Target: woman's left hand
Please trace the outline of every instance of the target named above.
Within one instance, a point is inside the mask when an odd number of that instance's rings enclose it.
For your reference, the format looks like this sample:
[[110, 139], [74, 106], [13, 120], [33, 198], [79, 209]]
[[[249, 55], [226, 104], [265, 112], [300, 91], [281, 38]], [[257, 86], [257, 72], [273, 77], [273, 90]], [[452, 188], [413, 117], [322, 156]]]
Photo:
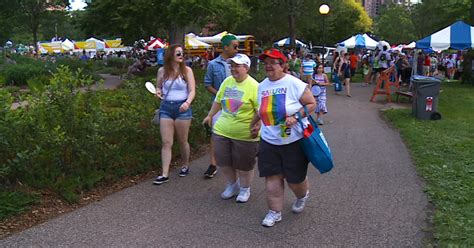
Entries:
[[295, 116], [288, 116], [286, 119], [285, 123], [287, 127], [291, 127], [298, 123], [298, 121]]
[[188, 102], [185, 102], [181, 104], [179, 110], [181, 112], [185, 112], [189, 109], [190, 105]]

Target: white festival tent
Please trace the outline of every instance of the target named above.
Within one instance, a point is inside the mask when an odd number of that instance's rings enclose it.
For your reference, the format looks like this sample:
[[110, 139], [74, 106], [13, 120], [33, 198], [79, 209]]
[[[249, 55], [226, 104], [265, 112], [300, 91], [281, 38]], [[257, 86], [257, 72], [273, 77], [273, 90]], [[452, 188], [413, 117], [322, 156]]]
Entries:
[[100, 40], [93, 37], [90, 38], [85, 41], [88, 42], [94, 42], [96, 45], [96, 50], [104, 50], [105, 48], [105, 42]]
[[414, 41], [410, 43], [409, 44], [404, 46], [403, 48], [406, 49], [414, 49], [416, 46], [416, 42]]
[[364, 48], [368, 49], [373, 50], [377, 47], [379, 43], [370, 37], [366, 34], [358, 34], [356, 35], [351, 37], [343, 41], [338, 43], [338, 47], [339, 46], [346, 48]]
[[[287, 46], [291, 45], [290, 44], [290, 37], [286, 38], [284, 38], [276, 42], [274, 42], [274, 45], [276, 45], [280, 47]], [[300, 41], [296, 39], [295, 42], [296, 46], [299, 47], [308, 47], [307, 45]]]

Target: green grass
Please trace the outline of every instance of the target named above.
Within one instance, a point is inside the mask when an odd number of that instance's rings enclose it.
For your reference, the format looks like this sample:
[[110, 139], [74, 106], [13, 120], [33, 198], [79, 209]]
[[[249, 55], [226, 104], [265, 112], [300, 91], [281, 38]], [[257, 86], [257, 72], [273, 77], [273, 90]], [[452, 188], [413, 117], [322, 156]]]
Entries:
[[0, 191], [0, 221], [14, 215], [18, 214], [26, 210], [32, 205], [34, 205], [40, 202], [40, 198], [38, 194], [34, 194], [21, 192], [6, 192]]
[[439, 243], [439, 247], [474, 247], [474, 87], [455, 83], [443, 83], [439, 101], [438, 111], [442, 114], [442, 121], [426, 121], [416, 120], [411, 114], [411, 109], [391, 110], [385, 112], [386, 117], [399, 129], [407, 145], [410, 150], [418, 172], [426, 181], [425, 191], [428, 195], [435, 208], [433, 219], [435, 242]]

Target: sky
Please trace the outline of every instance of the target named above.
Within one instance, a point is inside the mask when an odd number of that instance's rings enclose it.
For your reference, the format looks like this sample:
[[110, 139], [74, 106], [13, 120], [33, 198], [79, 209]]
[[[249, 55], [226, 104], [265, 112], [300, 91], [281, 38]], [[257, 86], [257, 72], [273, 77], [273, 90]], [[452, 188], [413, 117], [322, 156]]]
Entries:
[[85, 6], [86, 8], [87, 4], [80, 0], [70, 0], [71, 5], [71, 9], [74, 10], [82, 10]]

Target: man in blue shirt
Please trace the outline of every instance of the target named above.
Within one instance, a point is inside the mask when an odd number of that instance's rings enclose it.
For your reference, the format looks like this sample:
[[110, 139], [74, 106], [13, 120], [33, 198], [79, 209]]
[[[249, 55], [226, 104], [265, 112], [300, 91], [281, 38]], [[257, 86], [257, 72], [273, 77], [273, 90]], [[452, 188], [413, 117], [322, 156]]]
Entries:
[[[219, 89], [220, 86], [224, 79], [231, 75], [230, 66], [227, 62], [227, 60], [233, 57], [238, 53], [238, 49], [239, 43], [236, 36], [232, 35], [225, 35], [221, 40], [222, 47], [223, 51], [218, 57], [208, 63], [208, 65], [204, 80], [204, 84], [206, 88], [214, 97]], [[217, 173], [216, 160], [214, 154], [214, 146], [211, 138], [211, 153], [210, 164], [207, 170], [204, 174], [206, 177], [211, 178]], [[215, 115], [216, 120], [220, 113], [219, 113]], [[213, 119], [213, 124], [215, 121]]]

